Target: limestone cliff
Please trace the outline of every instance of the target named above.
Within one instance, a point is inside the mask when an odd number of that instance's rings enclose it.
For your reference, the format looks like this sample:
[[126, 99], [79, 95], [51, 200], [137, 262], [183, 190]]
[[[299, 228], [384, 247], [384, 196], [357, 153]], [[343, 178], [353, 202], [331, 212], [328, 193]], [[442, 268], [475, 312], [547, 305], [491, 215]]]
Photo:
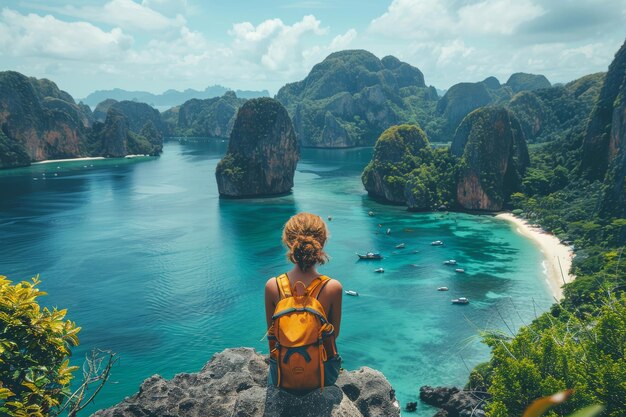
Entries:
[[492, 102], [492, 97], [484, 83], [480, 82], [476, 83], [461, 83], [453, 85], [439, 101], [436, 108], [437, 114], [445, 118], [450, 127], [449, 131], [452, 133], [467, 114], [476, 109], [487, 105]]
[[[90, 133], [88, 143], [90, 154], [108, 157], [123, 157], [130, 154], [159, 155], [162, 149], [162, 142], [154, 144], [147, 136], [144, 128], [143, 135], [134, 133], [129, 126], [129, 122], [126, 116], [118, 110], [114, 108], [110, 108], [104, 123], [95, 123]], [[155, 135], [152, 131], [150, 134]]]
[[614, 59], [610, 65], [597, 101], [591, 114], [582, 145], [583, 158], [581, 162], [581, 169], [589, 180], [603, 180], [610, 162], [617, 154], [620, 135], [623, 131], [623, 126], [620, 114], [626, 102], [625, 94], [619, 94], [625, 82], [626, 72], [626, 41], [616, 54]]
[[400, 125], [389, 128], [380, 136], [375, 145], [372, 159], [363, 171], [362, 181], [369, 195], [393, 203], [402, 204], [406, 203], [405, 191], [406, 181], [406, 176], [415, 168], [416, 164], [414, 159], [422, 148], [430, 147], [426, 134], [416, 125]]
[[107, 113], [109, 109], [113, 104], [117, 103], [117, 100], [113, 99], [107, 99], [97, 104], [93, 112], [94, 121], [104, 123], [106, 119]]
[[224, 197], [246, 197], [282, 194], [290, 191], [293, 186], [293, 178], [299, 155], [299, 147], [291, 120], [286, 110], [278, 101], [268, 98], [261, 98], [248, 101], [239, 109], [230, 138], [228, 150], [223, 159], [218, 163], [215, 174], [220, 195]]
[[289, 110], [299, 140], [304, 147], [344, 147], [372, 145], [383, 131], [392, 125], [417, 121], [421, 123], [430, 116], [437, 99], [436, 89], [426, 87], [423, 75], [420, 70], [391, 56], [380, 59], [365, 50], [347, 50], [333, 53], [313, 68], [304, 80], [286, 85], [278, 91], [276, 98]]
[[335, 386], [326, 387], [322, 392], [316, 390], [304, 396], [295, 396], [267, 386], [268, 359], [249, 348], [228, 349], [217, 354], [197, 373], [177, 375], [168, 381], [157, 375], [145, 380], [136, 394], [113, 407], [96, 412], [92, 417], [180, 416], [194, 417], [215, 416], [262, 417], [278, 416], [285, 417], [339, 417], [400, 416], [400, 410], [393, 390], [383, 375], [379, 372], [365, 367], [355, 371], [342, 371]]
[[163, 118], [168, 127], [169, 135], [174, 136], [196, 137], [203, 136], [228, 138], [232, 130], [237, 111], [243, 104], [247, 100], [238, 98], [233, 91], [228, 91], [223, 96], [207, 99], [190, 99], [180, 106], [170, 109], [163, 113]]
[[514, 115], [504, 108], [493, 108], [485, 107], [470, 113], [463, 121], [457, 130], [451, 148], [453, 154], [461, 157], [459, 168], [459, 175], [457, 185], [457, 202], [463, 209], [494, 211], [502, 209], [503, 205], [510, 194], [519, 187], [520, 179], [529, 163], [529, 158], [526, 145], [520, 125]]
[[507, 81], [506, 85], [510, 87], [515, 94], [521, 91], [531, 91], [551, 87], [551, 84], [546, 77], [542, 75], [523, 73], [513, 73]]
[[[606, 118], [601, 116], [612, 107], [610, 123], [610, 128], [607, 148], [598, 147], [597, 152], [606, 153], [607, 165], [607, 172], [604, 179], [605, 193], [602, 205], [602, 211], [604, 215], [612, 215], [616, 217], [626, 217], [626, 41], [617, 53], [614, 60], [609, 68], [600, 98], [594, 112], [594, 116], [602, 121]], [[587, 138], [606, 134], [606, 126], [604, 132], [588, 132]], [[616, 97], [609, 108], [611, 97]], [[588, 149], [592, 144], [588, 144]]]
[[27, 164], [23, 157], [24, 153], [28, 155], [29, 162], [47, 159], [78, 157], [83, 155], [83, 143], [86, 137], [86, 128], [88, 124], [81, 110], [74, 102], [68, 94], [58, 89], [54, 83], [48, 80], [31, 79], [17, 72], [7, 71], [0, 73], [0, 127], [6, 147], [10, 148], [13, 156], [3, 155], [3, 167], [21, 166]]
[[163, 139], [166, 133], [166, 129], [159, 112], [147, 104], [133, 101], [120, 101], [112, 104], [109, 109], [113, 109], [125, 116], [128, 122], [128, 127], [134, 133], [143, 136], [149, 141], [153, 148], [148, 154], [157, 154], [162, 151]]

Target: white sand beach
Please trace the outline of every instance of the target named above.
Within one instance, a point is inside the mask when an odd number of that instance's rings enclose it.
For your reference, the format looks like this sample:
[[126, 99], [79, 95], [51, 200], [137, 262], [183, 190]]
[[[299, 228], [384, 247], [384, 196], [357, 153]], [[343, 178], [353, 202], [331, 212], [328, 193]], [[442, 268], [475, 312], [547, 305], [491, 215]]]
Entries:
[[81, 161], [96, 160], [100, 160], [107, 159], [104, 157], [83, 157], [81, 158], [57, 159], [51, 160], [46, 160], [42, 161], [34, 162], [30, 165], [44, 164], [51, 163], [66, 162]]
[[517, 232], [524, 236], [529, 238], [537, 244], [544, 255], [544, 266], [546, 270], [548, 284], [554, 297], [558, 300], [564, 298], [561, 286], [574, 280], [575, 276], [569, 274], [574, 254], [570, 247], [561, 243], [559, 239], [554, 235], [544, 231], [538, 227], [532, 226], [525, 220], [517, 217], [510, 213], [501, 213], [495, 217], [501, 219], [514, 223], [517, 227]]

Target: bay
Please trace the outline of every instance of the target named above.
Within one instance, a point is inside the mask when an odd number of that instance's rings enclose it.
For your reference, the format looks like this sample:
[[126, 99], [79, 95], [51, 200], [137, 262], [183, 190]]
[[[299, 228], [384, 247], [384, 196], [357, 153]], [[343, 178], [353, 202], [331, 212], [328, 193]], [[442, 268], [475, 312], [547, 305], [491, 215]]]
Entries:
[[[213, 354], [229, 347], [248, 346], [267, 353], [262, 290], [267, 279], [291, 268], [280, 241], [282, 227], [289, 217], [304, 210], [326, 218], [331, 235], [326, 248], [332, 260], [319, 271], [340, 280], [345, 289], [359, 291], [359, 297], [344, 297], [343, 320], [338, 345], [347, 370], [367, 366], [382, 371], [394, 387], [402, 405], [417, 400], [420, 385], [463, 385], [472, 367], [488, 359], [488, 348], [480, 343], [477, 332], [484, 329], [516, 330], [550, 307], [552, 300], [541, 265], [542, 255], [532, 242], [517, 234], [510, 224], [492, 217], [455, 213], [411, 213], [402, 207], [379, 204], [366, 195], [359, 176], [371, 156], [372, 149], [322, 150], [304, 149], [296, 173], [293, 194], [265, 199], [220, 200], [214, 177], [215, 166], [226, 150], [227, 143], [216, 138], [187, 143], [167, 142], [161, 157], [53, 163], [0, 172], [0, 272], [15, 282], [40, 274], [46, 295], [41, 303], [69, 310], [68, 317], [82, 327], [72, 361], [78, 365], [92, 348], [111, 349], [121, 357], [109, 382], [88, 412], [109, 406], [136, 392], [142, 380], [156, 373], [170, 379], [176, 373], [198, 371]], [[358, 261], [355, 252], [379, 251], [386, 257], [380, 261]], [[469, 306], [452, 305], [449, 300], [461, 296], [471, 299]], [[454, 258], [465, 275], [442, 263]], [[433, 415], [433, 411], [420, 403], [417, 416]], [[444, 246], [430, 246], [433, 240], [444, 240]], [[448, 286], [449, 292], [436, 292], [439, 286]], [[373, 272], [383, 266], [385, 273]]]

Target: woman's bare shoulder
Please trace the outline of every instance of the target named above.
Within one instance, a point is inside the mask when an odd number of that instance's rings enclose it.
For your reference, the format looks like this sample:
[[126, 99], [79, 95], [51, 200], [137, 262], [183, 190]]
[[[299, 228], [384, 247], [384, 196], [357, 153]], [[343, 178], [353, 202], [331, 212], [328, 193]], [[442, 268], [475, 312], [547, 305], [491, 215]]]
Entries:
[[326, 289], [331, 293], [337, 293], [337, 292], [341, 293], [343, 288], [342, 285], [339, 280], [335, 279], [331, 279], [326, 285]]
[[265, 292], [268, 293], [278, 293], [277, 283], [276, 282], [276, 278], [274, 277], [268, 279], [265, 285]]

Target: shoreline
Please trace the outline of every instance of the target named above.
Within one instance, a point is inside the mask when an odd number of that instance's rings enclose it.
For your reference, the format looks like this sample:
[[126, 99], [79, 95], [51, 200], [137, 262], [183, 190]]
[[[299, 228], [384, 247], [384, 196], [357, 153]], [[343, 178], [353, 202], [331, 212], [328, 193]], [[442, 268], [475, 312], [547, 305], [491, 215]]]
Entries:
[[544, 231], [539, 227], [532, 226], [524, 219], [519, 218], [508, 212], [496, 214], [495, 217], [509, 222], [515, 225], [517, 232], [533, 241], [540, 249], [544, 257], [543, 265], [547, 283], [554, 298], [559, 301], [563, 298], [562, 286], [573, 281], [576, 277], [569, 273], [571, 267], [574, 254], [572, 250], [569, 246], [562, 244], [558, 238], [552, 234]]
[[32, 162], [31, 165], [35, 165], [52, 163], [63, 162], [81, 161], [96, 160], [103, 160], [108, 158], [102, 157], [82, 157], [80, 158], [73, 158], [61, 159], [45, 160], [36, 162]]

